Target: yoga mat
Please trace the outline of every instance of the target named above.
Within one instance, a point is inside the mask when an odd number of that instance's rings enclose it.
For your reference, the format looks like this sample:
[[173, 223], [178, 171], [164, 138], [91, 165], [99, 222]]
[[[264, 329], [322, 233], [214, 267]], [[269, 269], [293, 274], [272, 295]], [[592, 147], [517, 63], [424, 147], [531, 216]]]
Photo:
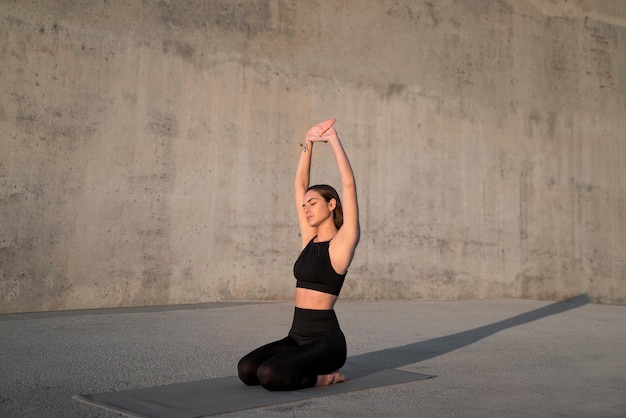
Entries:
[[291, 402], [307, 399], [316, 398], [372, 388], [412, 382], [431, 378], [431, 376], [394, 369], [373, 369], [366, 366], [347, 363], [341, 370], [351, 380], [333, 385], [296, 391], [278, 392], [270, 392], [259, 386], [246, 386], [235, 376], [130, 390], [96, 394], [74, 395], [73, 399], [132, 417], [141, 418], [165, 418], [176, 417], [180, 418], [206, 416]]

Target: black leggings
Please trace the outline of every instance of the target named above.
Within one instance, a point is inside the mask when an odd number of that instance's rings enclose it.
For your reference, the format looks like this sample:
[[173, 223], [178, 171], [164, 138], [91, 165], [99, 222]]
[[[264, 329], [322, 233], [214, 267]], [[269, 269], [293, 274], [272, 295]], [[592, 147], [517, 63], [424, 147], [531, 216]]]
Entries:
[[296, 307], [292, 327], [287, 337], [260, 347], [246, 355], [239, 361], [238, 368], [239, 377], [247, 385], [260, 385], [269, 390], [294, 390], [312, 387], [316, 384], [318, 375], [329, 374], [336, 371], [344, 365], [347, 353], [345, 338], [339, 326], [334, 310], [316, 310], [302, 309]]

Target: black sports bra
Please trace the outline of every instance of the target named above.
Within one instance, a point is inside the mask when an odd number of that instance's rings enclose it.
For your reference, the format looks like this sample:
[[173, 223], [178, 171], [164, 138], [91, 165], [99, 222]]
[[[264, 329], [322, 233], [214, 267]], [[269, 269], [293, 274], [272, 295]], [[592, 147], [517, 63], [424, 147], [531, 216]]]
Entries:
[[294, 275], [297, 280], [296, 287], [310, 289], [339, 296], [346, 275], [336, 273], [331, 264], [329, 254], [329, 245], [330, 241], [318, 242], [314, 242], [315, 236], [303, 250], [294, 265]]

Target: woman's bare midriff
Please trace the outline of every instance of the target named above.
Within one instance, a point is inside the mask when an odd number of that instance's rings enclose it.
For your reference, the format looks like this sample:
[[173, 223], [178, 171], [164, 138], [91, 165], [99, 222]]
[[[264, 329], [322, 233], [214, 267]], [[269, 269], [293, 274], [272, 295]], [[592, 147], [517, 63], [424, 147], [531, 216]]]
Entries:
[[337, 296], [330, 294], [310, 289], [302, 288], [296, 288], [296, 295], [295, 306], [303, 309], [326, 310], [332, 310], [337, 299]]

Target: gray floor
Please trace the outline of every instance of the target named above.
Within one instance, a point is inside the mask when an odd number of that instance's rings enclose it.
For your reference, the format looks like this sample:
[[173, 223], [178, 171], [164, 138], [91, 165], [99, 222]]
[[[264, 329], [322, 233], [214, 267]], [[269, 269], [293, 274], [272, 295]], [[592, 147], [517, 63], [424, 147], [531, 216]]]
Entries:
[[[428, 380], [337, 395], [223, 415], [230, 417], [339, 417], [344, 416], [443, 417], [626, 417], [626, 307], [590, 304], [583, 298], [566, 303], [524, 300], [422, 301], [339, 301], [336, 309], [348, 341], [349, 357], [381, 368], [392, 367], [438, 376]], [[283, 337], [290, 325], [293, 306], [289, 303], [221, 303], [196, 306], [86, 311], [45, 314], [0, 315], [0, 417], [111, 417], [119, 415], [70, 399], [75, 393], [94, 393], [200, 380], [233, 375], [238, 358], [257, 345]]]

